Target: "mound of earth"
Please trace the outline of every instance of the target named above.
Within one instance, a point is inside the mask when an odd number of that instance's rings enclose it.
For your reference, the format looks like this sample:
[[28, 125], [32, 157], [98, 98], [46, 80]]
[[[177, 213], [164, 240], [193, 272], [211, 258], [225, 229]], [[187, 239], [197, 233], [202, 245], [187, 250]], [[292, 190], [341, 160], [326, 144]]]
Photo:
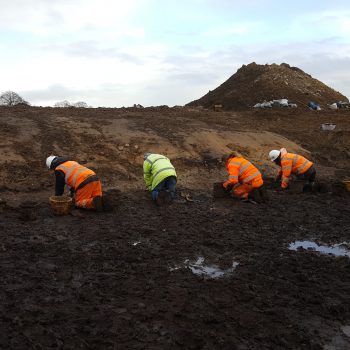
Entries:
[[254, 62], [247, 65], [243, 65], [239, 70], [220, 86], [197, 100], [190, 102], [187, 106], [201, 106], [210, 108], [217, 104], [221, 104], [225, 110], [236, 109], [243, 109], [251, 107], [259, 102], [275, 100], [276, 99], [287, 99], [291, 102], [306, 106], [310, 100], [318, 103], [324, 107], [329, 104], [339, 101], [348, 101], [347, 97], [338, 92], [296, 67], [292, 67], [286, 63], [266, 65], [259, 65]]

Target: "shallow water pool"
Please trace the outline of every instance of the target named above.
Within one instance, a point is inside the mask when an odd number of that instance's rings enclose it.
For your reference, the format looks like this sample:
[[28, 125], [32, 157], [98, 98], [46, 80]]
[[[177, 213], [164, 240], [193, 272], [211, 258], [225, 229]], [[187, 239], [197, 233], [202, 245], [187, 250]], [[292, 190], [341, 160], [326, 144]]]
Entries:
[[300, 248], [302, 248], [308, 250], [312, 250], [325, 254], [337, 256], [345, 256], [350, 258], [350, 256], [349, 243], [344, 242], [342, 243], [329, 246], [325, 245], [320, 245], [312, 241], [296, 241], [289, 244], [289, 250], [293, 250], [296, 251]]

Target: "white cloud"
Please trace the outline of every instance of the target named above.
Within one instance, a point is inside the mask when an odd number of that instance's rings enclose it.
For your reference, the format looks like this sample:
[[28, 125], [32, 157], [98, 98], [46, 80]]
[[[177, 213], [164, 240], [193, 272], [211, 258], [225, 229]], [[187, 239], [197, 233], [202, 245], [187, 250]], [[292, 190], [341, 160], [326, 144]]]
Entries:
[[110, 34], [121, 36], [123, 35], [140, 37], [144, 36], [143, 27], [128, 25], [136, 9], [141, 6], [144, 0], [130, 0], [126, 1], [116, 0], [57, 0], [54, 2], [43, 0], [37, 0], [33, 2], [29, 2], [25, 0], [12, 0], [6, 1], [6, 5], [0, 3], [0, 28], [5, 29], [45, 36], [52, 35], [63, 35], [67, 33], [73, 33], [78, 36], [84, 34], [91, 34], [95, 31], [100, 34], [106, 31]]
[[[280, 63], [285, 62], [298, 67], [344, 94], [350, 97], [350, 76], [348, 69], [350, 58], [333, 55], [332, 51], [338, 52], [342, 46], [339, 42], [330, 39], [328, 45], [326, 41], [308, 43], [307, 47], [304, 42], [258, 47], [254, 45], [236, 46], [216, 51], [206, 48], [196, 47], [191, 50], [187, 48], [176, 52], [168, 51], [166, 47], [144, 47], [139, 52], [130, 50], [130, 54], [137, 55], [138, 52], [143, 60], [137, 64], [126, 60], [125, 62], [116, 58], [98, 57], [82, 59], [79, 55], [73, 59], [69, 57], [48, 57], [46, 65], [40, 67], [41, 73], [38, 77], [36, 71], [21, 71], [8, 75], [8, 81], [22, 79], [23, 83], [19, 86], [12, 90], [22, 92], [23, 97], [34, 104], [51, 105], [59, 100], [77, 101], [81, 100], [93, 106], [129, 106], [136, 102], [145, 105], [155, 105], [166, 104], [170, 105], [185, 104], [202, 96], [210, 90], [215, 89], [233, 74], [243, 65], [254, 61], [260, 64]], [[50, 86], [49, 81], [56, 82], [56, 86]], [[344, 50], [349, 52], [350, 46], [344, 46]], [[51, 79], [44, 79], [47, 75]]]
[[257, 22], [246, 22], [244, 23], [239, 23], [232, 25], [222, 25], [211, 28], [204, 32], [204, 36], [213, 37], [215, 37], [219, 39], [223, 36], [241, 35], [251, 33], [256, 30], [261, 28], [262, 24]]
[[350, 15], [349, 15], [346, 17], [339, 18], [339, 22], [341, 30], [344, 36], [345, 35], [349, 35], [350, 33]]
[[[303, 6], [299, 3], [297, 14], [289, 15], [288, 19], [268, 17], [274, 1], [246, 5], [236, 1], [220, 0], [219, 4], [208, 0], [180, 1], [171, 5], [171, 11], [161, 0], [36, 0], [32, 2], [25, 0], [0, 0], [0, 34], [4, 40], [0, 40], [0, 91], [11, 90], [22, 92], [31, 103], [51, 104], [64, 99], [72, 101], [82, 100], [93, 106], [119, 106], [140, 103], [144, 105], [169, 104], [184, 104], [201, 96], [224, 82], [242, 65], [255, 61], [260, 64], [285, 62], [302, 69], [349, 96], [350, 92], [350, 74], [347, 69], [350, 55], [350, 12], [337, 10], [303, 11]], [[234, 10], [232, 18], [226, 14]]]
[[340, 37], [348, 41], [348, 37], [350, 33], [350, 11], [342, 10], [335, 11], [335, 10], [325, 10], [321, 11], [314, 11], [313, 13], [301, 14], [295, 17], [290, 27], [290, 32], [295, 37], [307, 39], [310, 38], [319, 38], [335, 36]]

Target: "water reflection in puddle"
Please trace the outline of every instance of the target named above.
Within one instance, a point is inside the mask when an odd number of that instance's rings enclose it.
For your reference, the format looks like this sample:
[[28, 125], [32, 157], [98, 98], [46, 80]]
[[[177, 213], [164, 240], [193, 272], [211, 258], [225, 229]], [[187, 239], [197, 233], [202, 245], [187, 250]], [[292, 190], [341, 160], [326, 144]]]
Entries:
[[202, 257], [198, 257], [196, 261], [191, 263], [188, 259], [186, 260], [185, 261], [183, 266], [176, 266], [172, 268], [170, 268], [170, 271], [181, 269], [182, 267], [189, 268], [193, 274], [203, 276], [214, 279], [223, 277], [232, 273], [239, 264], [238, 262], [233, 261], [232, 265], [233, 266], [227, 269], [222, 269], [219, 267], [215, 265], [204, 265], [204, 263], [205, 259]]
[[295, 242], [289, 244], [289, 249], [295, 251], [301, 248], [305, 249], [314, 250], [323, 254], [329, 254], [337, 256], [345, 256], [350, 258], [350, 256], [349, 243], [344, 242], [339, 244], [337, 244], [330, 246], [322, 245], [318, 245], [317, 243], [310, 241], [295, 241]]

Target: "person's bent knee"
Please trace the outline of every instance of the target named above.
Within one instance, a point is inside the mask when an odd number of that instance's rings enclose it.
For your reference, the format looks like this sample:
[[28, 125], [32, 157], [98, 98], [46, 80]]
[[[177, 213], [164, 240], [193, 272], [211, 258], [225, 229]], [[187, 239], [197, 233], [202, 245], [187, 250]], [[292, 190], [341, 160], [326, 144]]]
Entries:
[[152, 191], [151, 195], [153, 200], [156, 201], [158, 197], [159, 193], [157, 190], [153, 190], [155, 191]]

